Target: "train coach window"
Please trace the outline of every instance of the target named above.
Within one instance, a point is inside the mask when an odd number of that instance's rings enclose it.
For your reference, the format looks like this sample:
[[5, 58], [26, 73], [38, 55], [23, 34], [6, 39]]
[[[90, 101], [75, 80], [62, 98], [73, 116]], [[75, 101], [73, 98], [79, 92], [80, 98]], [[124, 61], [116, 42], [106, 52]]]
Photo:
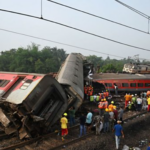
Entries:
[[105, 86], [108, 87], [112, 87], [112, 84], [110, 83], [105, 83]]
[[130, 83], [130, 87], [136, 87], [136, 83]]
[[150, 83], [145, 83], [145, 87], [150, 87]]
[[143, 83], [138, 83], [138, 87], [143, 87]]
[[24, 90], [27, 89], [32, 82], [34, 80], [26, 80], [23, 85], [22, 85], [20, 89]]
[[128, 83], [122, 83], [122, 87], [129, 87]]
[[0, 80], [0, 87], [4, 87], [11, 81], [8, 80]]

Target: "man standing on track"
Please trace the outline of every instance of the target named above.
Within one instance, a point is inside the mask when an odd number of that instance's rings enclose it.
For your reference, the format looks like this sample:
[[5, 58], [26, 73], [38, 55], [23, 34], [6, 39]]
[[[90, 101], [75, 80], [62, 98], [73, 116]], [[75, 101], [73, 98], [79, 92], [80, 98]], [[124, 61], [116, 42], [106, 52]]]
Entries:
[[68, 119], [66, 118], [67, 114], [68, 113], [64, 113], [63, 116], [60, 121], [61, 123], [61, 130], [62, 140], [63, 142], [65, 137], [68, 133], [67, 125], [68, 123]]
[[[118, 112], [118, 118], [119, 120], [123, 121], [123, 115], [124, 111], [122, 106], [121, 106]], [[122, 123], [123, 123], [124, 122], [122, 122]]]
[[92, 119], [93, 115], [90, 111], [91, 110], [88, 110], [88, 114], [87, 114], [86, 118], [87, 132], [89, 132], [90, 131], [92, 123]]
[[123, 139], [124, 137], [123, 129], [121, 125], [121, 121], [119, 119], [117, 122], [117, 125], [115, 125], [113, 131], [115, 131], [115, 137], [116, 145], [116, 149], [119, 149], [120, 139], [122, 134]]
[[80, 122], [80, 133], [79, 137], [83, 136], [82, 135], [82, 133], [83, 131], [85, 136], [86, 132], [86, 126], [85, 128], [86, 116], [83, 114], [85, 113], [82, 113], [80, 119], [79, 118]]

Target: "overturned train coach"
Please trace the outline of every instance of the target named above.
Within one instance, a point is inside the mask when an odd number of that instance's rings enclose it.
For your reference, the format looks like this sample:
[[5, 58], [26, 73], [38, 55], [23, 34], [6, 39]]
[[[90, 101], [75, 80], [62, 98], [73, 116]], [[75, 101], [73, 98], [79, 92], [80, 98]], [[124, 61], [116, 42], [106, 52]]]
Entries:
[[62, 65], [56, 79], [47, 74], [48, 75], [42, 74], [18, 73], [4, 72], [0, 72], [0, 130], [4, 130], [6, 134], [17, 133], [21, 139], [35, 136], [41, 134], [49, 132], [62, 115], [70, 106], [74, 106], [77, 110], [82, 103], [83, 95], [83, 84], [84, 68], [86, 72], [88, 67], [83, 67], [87, 65], [86, 61], [82, 55], [78, 54], [70, 54]]

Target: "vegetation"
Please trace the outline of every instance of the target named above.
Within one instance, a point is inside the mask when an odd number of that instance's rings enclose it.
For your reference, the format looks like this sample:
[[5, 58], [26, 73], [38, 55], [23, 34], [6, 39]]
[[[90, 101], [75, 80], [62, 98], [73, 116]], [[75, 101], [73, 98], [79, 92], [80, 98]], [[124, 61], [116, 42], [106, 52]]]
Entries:
[[[1, 52], [0, 59], [0, 70], [3, 71], [19, 72], [38, 73], [42, 73], [57, 72], [59, 69], [62, 63], [66, 59], [67, 55], [65, 51], [62, 49], [57, 49], [56, 47], [52, 48], [48, 47], [44, 47], [41, 51], [39, 48], [39, 45], [33, 44], [29, 46], [28, 45], [27, 48], [24, 48], [12, 49], [8, 51]], [[131, 61], [128, 59], [123, 59], [119, 60], [115, 59], [111, 59], [108, 57], [105, 59], [101, 58], [103, 57], [98, 57], [94, 55], [91, 55], [87, 57], [87, 60], [94, 64], [94, 66], [97, 72], [122, 72], [123, 66], [125, 63], [129, 63]], [[97, 69], [97, 67], [98, 65], [99, 69]], [[143, 63], [147, 63], [145, 62], [143, 61]]]
[[[127, 59], [115, 60], [117, 59], [111, 59], [108, 57], [105, 59], [101, 58], [103, 57], [98, 57], [94, 55], [90, 56], [88, 56], [87, 59], [88, 60], [92, 63], [93, 63], [95, 68], [97, 72], [122, 72], [122, 71], [124, 64], [129, 62], [129, 60]], [[97, 66], [101, 67], [97, 70]]]
[[63, 49], [59, 49], [55, 48], [45, 47], [41, 50], [39, 50], [39, 45], [32, 44], [32, 45], [25, 48], [12, 49], [4, 52], [2, 50], [0, 57], [0, 70], [3, 71], [19, 72], [38, 73], [43, 73], [56, 72], [58, 71], [61, 64], [66, 58], [66, 53]]

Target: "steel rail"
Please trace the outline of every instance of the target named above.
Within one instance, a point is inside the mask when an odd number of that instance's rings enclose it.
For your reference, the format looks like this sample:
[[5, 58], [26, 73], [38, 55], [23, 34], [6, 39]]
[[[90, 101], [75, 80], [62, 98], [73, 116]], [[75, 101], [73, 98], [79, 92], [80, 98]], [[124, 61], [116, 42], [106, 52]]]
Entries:
[[[11, 150], [16, 148], [23, 147], [27, 145], [32, 144], [35, 142], [46, 139], [47, 138], [54, 136], [56, 133], [54, 132], [52, 133], [51, 133], [41, 136], [38, 137], [27, 141], [15, 144], [14, 145], [3, 148], [0, 149], [3, 150]], [[64, 143], [59, 145], [52, 148], [47, 149], [50, 150], [55, 150], [61, 148], [65, 145], [66, 146], [67, 144], [67, 146], [69, 145], [85, 139], [90, 137], [95, 134], [93, 133], [95, 132], [92, 132], [79, 138], [72, 139], [72, 140], [64, 142]], [[147, 113], [147, 111], [145, 111], [139, 114], [137, 114], [128, 118], [123, 120], [124, 122], [128, 122], [126, 121], [131, 120], [137, 117], [138, 116], [142, 116], [142, 115]], [[70, 128], [68, 129], [73, 129], [79, 127], [79, 124]]]

